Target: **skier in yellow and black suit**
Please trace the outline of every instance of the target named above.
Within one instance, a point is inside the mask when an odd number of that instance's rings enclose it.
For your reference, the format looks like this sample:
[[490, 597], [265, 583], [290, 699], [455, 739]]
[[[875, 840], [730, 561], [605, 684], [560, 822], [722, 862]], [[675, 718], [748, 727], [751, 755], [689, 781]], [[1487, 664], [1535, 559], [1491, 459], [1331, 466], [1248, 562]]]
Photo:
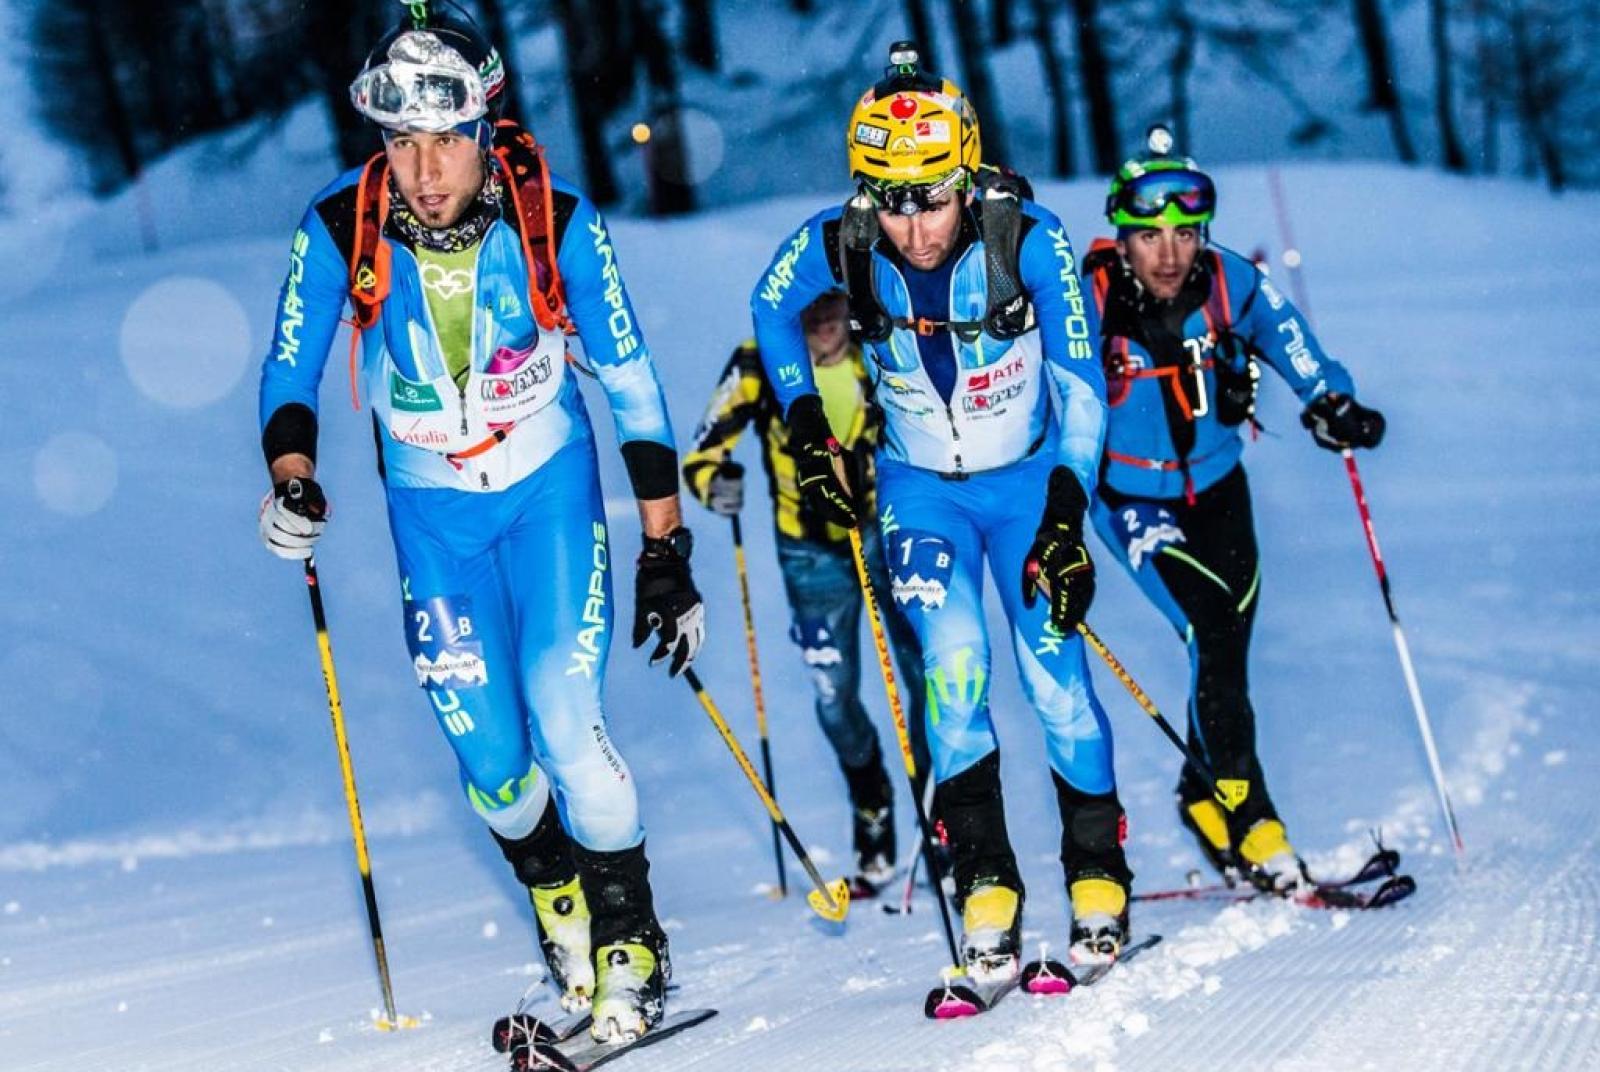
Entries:
[[[716, 514], [733, 518], [744, 506], [743, 466], [730, 458], [745, 428], [753, 424], [761, 437], [762, 457], [773, 505], [776, 543], [792, 617], [791, 637], [800, 647], [814, 687], [816, 717], [839, 759], [851, 798], [858, 892], [875, 891], [892, 877], [896, 852], [892, 793], [877, 732], [862, 703], [859, 628], [862, 600], [846, 530], [819, 517], [804, 504], [797, 488], [795, 462], [788, 449], [789, 434], [754, 340], [746, 340], [730, 356], [684, 461], [683, 475], [693, 495]], [[850, 338], [847, 300], [841, 292], [831, 292], [810, 305], [802, 318], [813, 368], [828, 417], [852, 463], [868, 514], [874, 510], [873, 453], [880, 423], [860, 347]], [[896, 611], [882, 607], [899, 672], [919, 774], [929, 769], [925, 742], [923, 669], [914, 633]], [[885, 594], [890, 588], [875, 525], [862, 526], [865, 553], [875, 590]]]

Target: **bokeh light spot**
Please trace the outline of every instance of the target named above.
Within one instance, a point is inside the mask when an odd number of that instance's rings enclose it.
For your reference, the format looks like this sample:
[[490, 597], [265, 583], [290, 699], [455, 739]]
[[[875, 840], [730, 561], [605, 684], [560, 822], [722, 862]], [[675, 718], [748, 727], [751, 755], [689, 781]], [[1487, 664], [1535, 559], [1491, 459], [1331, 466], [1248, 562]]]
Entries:
[[227, 289], [210, 280], [193, 277], [171, 277], [149, 287], [129, 306], [120, 328], [119, 353], [130, 378], [140, 392], [156, 403], [182, 410], [206, 406], [226, 396], [239, 382], [249, 362], [251, 344], [248, 319], [240, 304]]
[[65, 432], [53, 436], [43, 444], [34, 458], [33, 473], [35, 491], [42, 502], [51, 510], [74, 517], [88, 516], [101, 510], [114, 494], [118, 480], [118, 465], [115, 453], [107, 443], [95, 435], [82, 432]]

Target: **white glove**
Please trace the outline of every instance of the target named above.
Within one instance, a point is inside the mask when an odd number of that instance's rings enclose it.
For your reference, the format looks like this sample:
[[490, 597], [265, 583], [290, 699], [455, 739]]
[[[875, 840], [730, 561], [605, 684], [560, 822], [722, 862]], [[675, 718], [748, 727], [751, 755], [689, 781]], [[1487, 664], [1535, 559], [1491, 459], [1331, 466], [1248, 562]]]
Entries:
[[260, 531], [263, 542], [272, 553], [287, 560], [305, 560], [312, 556], [315, 543], [325, 528], [329, 510], [323, 491], [314, 479], [307, 477], [296, 477], [275, 484], [273, 490], [263, 499], [259, 514]]
[[712, 512], [722, 517], [735, 517], [741, 512], [744, 502], [744, 467], [736, 462], [727, 459], [714, 471], [708, 483], [707, 505]]

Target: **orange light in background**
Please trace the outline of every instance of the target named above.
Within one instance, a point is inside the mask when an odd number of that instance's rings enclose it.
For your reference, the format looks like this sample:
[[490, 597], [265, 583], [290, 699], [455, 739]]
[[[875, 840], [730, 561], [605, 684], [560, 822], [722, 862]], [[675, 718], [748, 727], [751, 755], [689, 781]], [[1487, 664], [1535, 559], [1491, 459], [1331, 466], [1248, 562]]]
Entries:
[[648, 124], [640, 122], [633, 125], [631, 129], [631, 134], [633, 141], [637, 144], [642, 145], [646, 143], [650, 140], [652, 132]]

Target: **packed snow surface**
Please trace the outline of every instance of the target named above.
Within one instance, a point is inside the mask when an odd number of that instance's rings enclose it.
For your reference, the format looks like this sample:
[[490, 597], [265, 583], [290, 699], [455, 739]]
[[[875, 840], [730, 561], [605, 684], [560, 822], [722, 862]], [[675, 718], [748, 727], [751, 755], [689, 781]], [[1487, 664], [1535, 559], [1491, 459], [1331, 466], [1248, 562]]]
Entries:
[[[1282, 173], [1318, 332], [1390, 421], [1389, 439], [1361, 467], [1468, 846], [1464, 869], [1449, 852], [1343, 466], [1302, 434], [1289, 393], [1269, 382], [1261, 412], [1268, 431], [1247, 453], [1265, 570], [1252, 680], [1268, 777], [1296, 844], [1328, 872], [1359, 861], [1375, 828], [1402, 853], [1421, 890], [1396, 909], [1356, 915], [1274, 904], [1163, 903], [1138, 907], [1133, 924], [1166, 940], [1092, 990], [1053, 1000], [1019, 997], [972, 1022], [930, 1024], [919, 1008], [945, 957], [936, 913], [925, 889], [909, 918], [858, 903], [842, 928], [811, 917], [792, 861], [789, 900], [763, 896], [774, 877], [767, 819], [688, 690], [616, 644], [607, 695], [614, 736], [640, 783], [659, 906], [673, 942], [677, 1007], [716, 1006], [720, 1017], [617, 1068], [798, 1070], [1575, 1069], [1600, 1067], [1600, 833], [1594, 705], [1600, 637], [1600, 364], [1594, 359], [1600, 198], [1374, 166], [1326, 166]], [[254, 362], [265, 351], [294, 214], [270, 211], [247, 233], [118, 258], [48, 225], [9, 250], [0, 432], [5, 704], [0, 715], [0, 1068], [22, 1070], [495, 1070], [488, 1025], [543, 979], [526, 900], [456, 790], [452, 758], [409, 671], [367, 415], [349, 413], [340, 342], [325, 383], [321, 474], [337, 509], [319, 556], [396, 996], [419, 1029], [384, 1034], [372, 1022], [380, 1002], [308, 611], [298, 570], [261, 550], [254, 513], [265, 486], [256, 435]], [[680, 438], [692, 429], [726, 354], [748, 331], [747, 296], [771, 249], [821, 202], [791, 198], [675, 222], [615, 221], [620, 261], [660, 364]], [[746, 524], [780, 800], [830, 876], [849, 859], [843, 782], [813, 720], [757, 492]], [[1026, 937], [1065, 945], [1056, 821], [1038, 731], [1001, 652], [993, 691], [1013, 834], [1029, 887]], [[1132, 864], [1144, 889], [1177, 885], [1201, 861], [1172, 814], [1176, 755], [1108, 674], [1096, 676], [1116, 729]], [[712, 640], [699, 665], [708, 686], [752, 749], [756, 741], [727, 527], [691, 506]], [[1181, 718], [1188, 679], [1180, 643], [1104, 555], [1092, 623], [1172, 718]], [[1263, 248], [1286, 280], [1265, 170], [1223, 168], [1216, 240], [1245, 252]], [[638, 530], [602, 399], [594, 399], [619, 562], [630, 561]], [[1100, 183], [1039, 186], [1082, 249], [1099, 229]], [[619, 623], [632, 613], [630, 584], [618, 583]], [[307, 172], [292, 179], [308, 196], [327, 176]]]

